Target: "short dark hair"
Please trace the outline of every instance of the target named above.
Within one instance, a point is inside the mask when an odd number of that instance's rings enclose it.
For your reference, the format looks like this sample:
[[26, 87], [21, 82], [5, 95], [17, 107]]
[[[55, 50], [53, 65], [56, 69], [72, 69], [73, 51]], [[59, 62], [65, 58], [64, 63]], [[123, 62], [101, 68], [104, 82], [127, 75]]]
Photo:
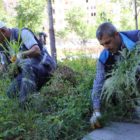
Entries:
[[97, 39], [101, 40], [104, 35], [107, 34], [111, 37], [114, 37], [116, 32], [117, 32], [117, 30], [115, 26], [111, 23], [105, 22], [107, 23], [102, 23], [98, 28], [96, 32], [96, 35]]

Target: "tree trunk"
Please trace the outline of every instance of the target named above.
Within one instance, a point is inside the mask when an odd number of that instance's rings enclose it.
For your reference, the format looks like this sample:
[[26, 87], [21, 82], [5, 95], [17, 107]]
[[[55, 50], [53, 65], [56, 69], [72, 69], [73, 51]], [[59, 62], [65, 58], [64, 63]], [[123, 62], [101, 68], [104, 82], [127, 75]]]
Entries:
[[49, 30], [50, 42], [51, 56], [54, 60], [56, 63], [57, 61], [57, 57], [55, 43], [55, 37], [53, 23], [53, 18], [52, 9], [52, 5], [51, 0], [47, 0], [47, 7], [48, 11], [49, 23]]
[[135, 10], [135, 22], [136, 30], [138, 29], [138, 25], [137, 22], [138, 24], [137, 17], [137, 5], [136, 0], [134, 0]]

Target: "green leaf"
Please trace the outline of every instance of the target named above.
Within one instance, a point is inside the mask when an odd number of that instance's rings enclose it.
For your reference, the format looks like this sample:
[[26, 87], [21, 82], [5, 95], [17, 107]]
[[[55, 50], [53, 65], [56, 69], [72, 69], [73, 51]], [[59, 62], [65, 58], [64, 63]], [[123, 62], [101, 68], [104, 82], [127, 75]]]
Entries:
[[95, 93], [94, 95], [99, 95], [99, 93]]

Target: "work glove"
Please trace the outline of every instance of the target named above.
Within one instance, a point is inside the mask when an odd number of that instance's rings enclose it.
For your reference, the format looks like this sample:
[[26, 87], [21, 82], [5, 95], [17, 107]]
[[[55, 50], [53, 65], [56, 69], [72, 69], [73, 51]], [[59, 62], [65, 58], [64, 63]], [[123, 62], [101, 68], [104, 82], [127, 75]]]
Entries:
[[94, 130], [95, 128], [95, 126], [100, 128], [102, 126], [99, 124], [99, 120], [97, 120], [101, 118], [101, 113], [100, 112], [96, 112], [94, 113], [93, 114], [93, 115], [90, 119], [91, 125]]
[[19, 54], [18, 52], [17, 57], [15, 61], [16, 64], [20, 64], [19, 63], [22, 58], [22, 54], [20, 52]]

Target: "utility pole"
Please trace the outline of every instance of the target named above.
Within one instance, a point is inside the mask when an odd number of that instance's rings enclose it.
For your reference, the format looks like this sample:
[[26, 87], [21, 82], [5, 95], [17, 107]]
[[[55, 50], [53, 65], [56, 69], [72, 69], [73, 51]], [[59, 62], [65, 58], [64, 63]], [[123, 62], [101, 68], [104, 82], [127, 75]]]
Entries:
[[138, 25], [137, 22], [138, 24], [137, 17], [137, 3], [136, 2], [138, 1], [134, 0], [135, 13], [135, 22], [136, 30], [138, 30]]

